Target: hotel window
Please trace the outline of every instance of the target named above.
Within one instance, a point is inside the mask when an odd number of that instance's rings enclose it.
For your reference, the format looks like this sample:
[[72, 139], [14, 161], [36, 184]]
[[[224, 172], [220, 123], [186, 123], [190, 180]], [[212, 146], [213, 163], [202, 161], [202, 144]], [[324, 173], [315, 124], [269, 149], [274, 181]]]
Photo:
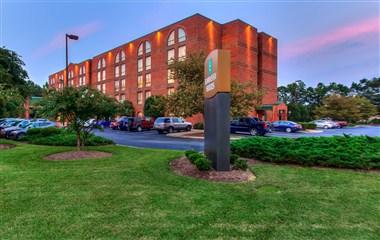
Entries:
[[149, 99], [147, 98], [151, 97], [151, 91], [146, 91], [145, 94], [145, 99]]
[[151, 74], [149, 73], [145, 75], [145, 87], [150, 87], [151, 85]]
[[102, 68], [105, 68], [106, 66], [106, 62], [104, 57], [102, 60]]
[[120, 73], [119, 70], [119, 66], [116, 66], [115, 69], [115, 77], [119, 77]]
[[168, 51], [168, 58], [167, 56], [168, 64], [169, 64], [173, 63], [175, 58], [175, 49], [171, 49], [169, 50]]
[[115, 95], [115, 99], [118, 101], [120, 101], [120, 96], [119, 95]]
[[142, 72], [143, 68], [143, 59], [139, 59], [138, 62], [138, 72]]
[[83, 71], [82, 71], [84, 75], [86, 73], [86, 69], [84, 65], [82, 68], [83, 68]]
[[186, 40], [186, 36], [185, 31], [181, 28], [179, 28], [178, 31], [178, 42], [182, 42]]
[[121, 67], [121, 76], [125, 76], [126, 68], [125, 69], [125, 64], [122, 64]]
[[150, 57], [146, 57], [145, 62], [145, 68], [146, 70], [150, 70], [151, 68], [151, 57], [149, 56]]
[[146, 41], [145, 44], [145, 54], [147, 54], [151, 52], [151, 43], [148, 41]]
[[105, 95], [106, 91], [106, 85], [104, 82], [102, 85], [102, 91]]
[[137, 81], [137, 86], [138, 88], [142, 88], [143, 86], [143, 76], [141, 75], [139, 75]]
[[137, 104], [142, 104], [142, 92], [138, 92], [137, 95]]
[[97, 74], [97, 80], [98, 82], [101, 81], [101, 74], [100, 70]]
[[101, 69], [101, 60], [99, 60], [97, 65], [97, 69]]
[[174, 87], [170, 87], [169, 89], [168, 87], [168, 96], [169, 96], [175, 92], [175, 88]]
[[173, 45], [175, 42], [175, 31], [173, 30], [169, 35], [167, 43], [168, 47], [169, 46]]
[[138, 56], [142, 56], [143, 54], [143, 43], [141, 43], [138, 48]]
[[186, 57], [186, 46], [182, 46], [178, 48], [178, 59], [179, 61], [183, 61]]
[[120, 90], [119, 86], [120, 88], [119, 81], [120, 80], [116, 80], [114, 83], [114, 87], [116, 93], [117, 92]]
[[102, 79], [103, 81], [106, 80], [106, 70], [103, 70], [102, 73]]
[[120, 59], [120, 55], [118, 52], [115, 58], [115, 63], [119, 63]]
[[82, 75], [83, 71], [82, 73], [82, 67], [80, 67], [79, 71], [79, 75]]
[[168, 84], [170, 84], [174, 83], [174, 74], [173, 70], [169, 69], [168, 70], [167, 74], [168, 72], [167, 81], [168, 79]]
[[98, 84], [97, 86], [97, 90], [100, 91], [101, 91], [101, 84]]
[[122, 79], [121, 82], [121, 91], [125, 91], [125, 84], [126, 80], [124, 79]]
[[123, 51], [121, 51], [121, 61], [125, 61], [126, 57], [125, 52]]
[[125, 101], [125, 95], [123, 94], [120, 95], [120, 100], [121, 102]]

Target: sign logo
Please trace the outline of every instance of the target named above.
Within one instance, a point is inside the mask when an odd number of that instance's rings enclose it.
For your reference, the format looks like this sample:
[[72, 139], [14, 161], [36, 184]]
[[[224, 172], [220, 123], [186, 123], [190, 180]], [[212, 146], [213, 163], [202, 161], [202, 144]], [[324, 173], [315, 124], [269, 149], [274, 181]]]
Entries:
[[208, 61], [208, 75], [210, 76], [212, 74], [213, 68], [212, 58], [211, 57]]

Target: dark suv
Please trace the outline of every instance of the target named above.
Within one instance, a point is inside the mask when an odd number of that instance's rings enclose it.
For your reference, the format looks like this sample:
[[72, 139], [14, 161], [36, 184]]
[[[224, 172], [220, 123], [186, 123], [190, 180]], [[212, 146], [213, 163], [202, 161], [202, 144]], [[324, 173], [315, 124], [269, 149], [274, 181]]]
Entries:
[[256, 135], [263, 136], [268, 132], [268, 128], [265, 122], [260, 120], [260, 119], [253, 117], [240, 117], [242, 118], [233, 119], [230, 123], [230, 129], [231, 133], [241, 132], [248, 133], [251, 135]]
[[154, 123], [154, 129], [158, 131], [158, 133], [163, 134], [161, 133], [166, 132], [171, 133], [175, 131], [180, 131], [182, 130], [187, 131], [191, 131], [192, 127], [192, 124], [189, 122], [185, 122], [182, 118], [174, 117], [158, 117]]

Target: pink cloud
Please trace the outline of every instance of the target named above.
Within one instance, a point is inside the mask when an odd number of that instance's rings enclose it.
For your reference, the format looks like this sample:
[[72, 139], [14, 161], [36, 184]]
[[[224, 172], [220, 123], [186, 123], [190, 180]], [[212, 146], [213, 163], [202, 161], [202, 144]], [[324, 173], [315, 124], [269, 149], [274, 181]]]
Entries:
[[[286, 58], [290, 58], [299, 56], [305, 54], [311, 53], [332, 45], [361, 37], [363, 34], [376, 33], [380, 33], [380, 17], [373, 17], [360, 22], [349, 25], [344, 26], [337, 28], [332, 31], [318, 35], [308, 38], [303, 39], [284, 46], [281, 54]], [[379, 41], [379, 39], [376, 40]]]
[[50, 41], [43, 46], [35, 50], [32, 55], [35, 58], [39, 58], [45, 56], [58, 49], [65, 47], [65, 35], [66, 33], [78, 35], [80, 40], [81, 39], [85, 38], [101, 30], [103, 26], [104, 25], [97, 21], [93, 21], [95, 22], [91, 22], [73, 27], [65, 30], [54, 35], [50, 40]]

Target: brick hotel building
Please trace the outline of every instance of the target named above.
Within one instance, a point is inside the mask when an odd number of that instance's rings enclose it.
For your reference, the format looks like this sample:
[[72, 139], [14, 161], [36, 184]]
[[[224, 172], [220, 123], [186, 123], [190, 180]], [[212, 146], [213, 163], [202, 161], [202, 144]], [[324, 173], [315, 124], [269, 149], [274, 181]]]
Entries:
[[227, 49], [231, 51], [231, 79], [241, 82], [252, 82], [265, 91], [265, 95], [262, 100], [262, 105], [255, 110], [252, 114], [271, 121], [287, 118], [287, 108], [285, 104], [278, 102], [277, 91], [277, 39], [263, 32], [258, 32], [256, 28], [238, 19], [222, 24], [199, 14], [196, 14], [110, 50], [79, 63], [70, 63], [68, 67], [68, 79], [66, 79], [65, 69], [49, 75], [48, 86], [55, 88], [60, 88], [64, 86], [81, 86], [88, 85], [114, 97], [119, 101], [128, 100], [132, 102], [137, 115], [143, 115], [144, 100], [153, 95], [169, 95], [174, 92], [177, 84], [168, 67], [173, 59], [181, 60], [190, 54], [203, 52], [207, 55], [213, 49]]

